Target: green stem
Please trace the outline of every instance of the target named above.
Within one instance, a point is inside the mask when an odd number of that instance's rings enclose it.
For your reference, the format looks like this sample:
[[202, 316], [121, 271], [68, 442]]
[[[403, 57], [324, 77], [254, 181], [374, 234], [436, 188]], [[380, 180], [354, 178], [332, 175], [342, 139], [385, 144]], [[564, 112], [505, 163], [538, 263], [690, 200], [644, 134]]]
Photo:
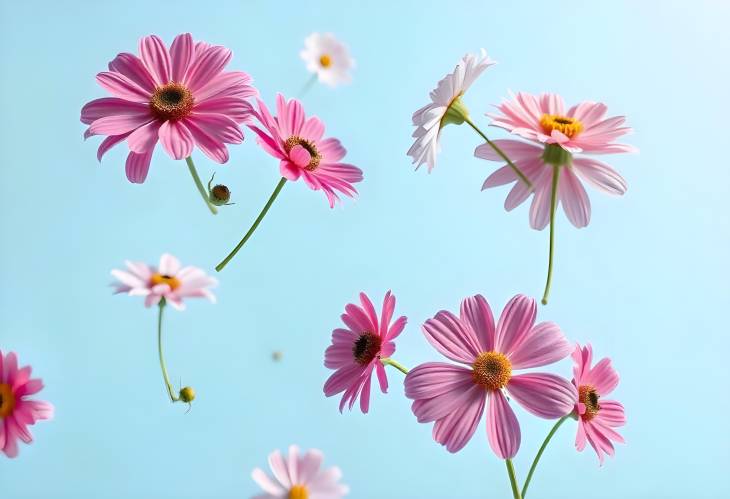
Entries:
[[213, 215], [217, 214], [217, 210], [209, 201], [208, 191], [207, 191], [202, 183], [192, 159], [189, 155], [185, 160], [188, 166], [190, 173], [199, 192], [206, 205]]
[[267, 213], [269, 209], [279, 194], [287, 180], [286, 178], [282, 177], [262, 210], [251, 227], [234, 249], [215, 267], [216, 271], [220, 272], [245, 244], [254, 232]]
[[511, 459], [507, 459], [505, 460], [512, 490], [514, 499], [522, 499], [519, 488], [518, 489], [517, 481], [513, 465]]
[[397, 369], [402, 372], [402, 373], [407, 375], [409, 371], [407, 368], [393, 359], [388, 357], [384, 357], [386, 358], [381, 358], [380, 360], [383, 365], [389, 365]]
[[176, 402], [179, 400], [174, 392], [168, 376], [163, 354], [162, 341], [162, 331], [163, 311], [166, 304], [165, 300], [163, 297], [159, 303], [158, 326], [158, 348], [160, 365], [165, 383], [171, 402]]
[[553, 166], [553, 174], [551, 192], [551, 200], [549, 246], [549, 261], [547, 278], [543, 296], [541, 301], [543, 305], [547, 305], [551, 287], [553, 270], [554, 247], [555, 225], [555, 217], [557, 206], [557, 195], [560, 172], [560, 166]]
[[307, 80], [307, 81], [303, 86], [297, 95], [298, 98], [302, 98], [311, 88], [313, 85], [317, 80], [318, 76], [316, 72]]
[[548, 444], [552, 438], [564, 421], [568, 419], [571, 415], [566, 415], [558, 420], [548, 434], [538, 451], [534, 459], [527, 476], [526, 480], [522, 489], [522, 498], [524, 499], [529, 485], [535, 470], [542, 455]]
[[465, 122], [470, 125], [503, 160], [505, 160], [519, 178], [526, 184], [529, 189], [533, 188], [532, 184], [524, 174], [493, 141], [490, 140], [469, 118], [465, 118]]

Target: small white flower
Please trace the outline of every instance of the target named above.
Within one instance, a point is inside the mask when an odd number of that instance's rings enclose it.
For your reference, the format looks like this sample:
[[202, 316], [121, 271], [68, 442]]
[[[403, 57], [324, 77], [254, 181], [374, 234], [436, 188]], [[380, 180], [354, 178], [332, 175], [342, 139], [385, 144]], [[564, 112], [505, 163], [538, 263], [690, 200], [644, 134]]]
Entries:
[[459, 120], [460, 114], [465, 113], [466, 109], [461, 103], [459, 99], [484, 70], [496, 63], [487, 56], [486, 51], [482, 49], [480, 55], [466, 54], [458, 63], [452, 73], [446, 75], [429, 94], [432, 102], [417, 110], [412, 116], [413, 124], [416, 128], [412, 135], [416, 139], [407, 154], [413, 158], [413, 162], [417, 168], [426, 162], [429, 172], [435, 167], [436, 156], [440, 149], [439, 138], [441, 128], [450, 122], [460, 124], [464, 119]]
[[317, 75], [320, 82], [332, 87], [352, 81], [350, 71], [355, 65], [355, 61], [350, 55], [348, 48], [330, 33], [313, 33], [305, 39], [305, 47], [300, 53], [301, 58], [305, 61], [307, 70]]

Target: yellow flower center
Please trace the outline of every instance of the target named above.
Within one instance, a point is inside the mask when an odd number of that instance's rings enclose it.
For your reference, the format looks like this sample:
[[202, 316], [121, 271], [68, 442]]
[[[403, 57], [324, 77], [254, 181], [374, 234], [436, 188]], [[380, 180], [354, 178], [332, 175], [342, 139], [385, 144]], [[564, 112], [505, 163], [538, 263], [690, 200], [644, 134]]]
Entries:
[[16, 399], [12, 392], [10, 385], [6, 384], [0, 384], [0, 418], [3, 418], [11, 414], [16, 404]]
[[152, 285], [167, 284], [173, 291], [178, 288], [181, 284], [179, 280], [175, 277], [162, 274], [158, 273], [155, 273], [151, 276], [150, 281]]
[[156, 88], [151, 98], [150, 104], [150, 108], [153, 114], [158, 118], [165, 121], [169, 120], [174, 121], [181, 119], [189, 115], [192, 110], [194, 103], [194, 99], [190, 90], [181, 83], [172, 82]]
[[574, 118], [559, 115], [543, 114], [540, 119], [540, 124], [545, 132], [548, 136], [553, 130], [557, 130], [570, 138], [572, 138], [580, 133], [583, 129], [583, 124], [578, 120]]
[[600, 410], [599, 400], [599, 396], [595, 388], [590, 385], [581, 385], [578, 390], [579, 394], [578, 400], [585, 405], [586, 409], [585, 413], [581, 415], [582, 419], [585, 421], [589, 421], [593, 419]]
[[473, 370], [472, 376], [475, 383], [489, 390], [498, 390], [506, 386], [511, 377], [512, 370], [512, 366], [510, 361], [504, 354], [493, 351], [481, 353], [474, 362], [472, 366]]
[[380, 336], [370, 332], [366, 332], [361, 334], [355, 342], [352, 349], [354, 358], [359, 364], [364, 365], [369, 363], [379, 354], [382, 342]]
[[289, 490], [288, 499], [309, 499], [309, 493], [307, 489], [304, 485], [295, 485]]
[[319, 61], [320, 65], [324, 68], [328, 68], [332, 65], [332, 61], [331, 57], [327, 54], [324, 54], [320, 56]]
[[286, 152], [289, 153], [295, 146], [299, 145], [309, 152], [311, 158], [308, 165], [303, 168], [309, 171], [316, 170], [322, 158], [315, 145], [311, 142], [298, 136], [291, 136], [286, 141], [284, 145]]

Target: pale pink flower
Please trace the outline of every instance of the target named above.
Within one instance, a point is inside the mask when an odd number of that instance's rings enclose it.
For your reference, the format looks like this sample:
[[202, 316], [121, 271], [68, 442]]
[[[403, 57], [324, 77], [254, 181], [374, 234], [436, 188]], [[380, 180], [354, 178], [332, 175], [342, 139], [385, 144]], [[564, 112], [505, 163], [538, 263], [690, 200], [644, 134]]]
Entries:
[[209, 288], [217, 285], [218, 281], [214, 278], [207, 275], [202, 269], [191, 266], [183, 267], [177, 258], [166, 253], [161, 256], [159, 266], [155, 267], [139, 262], [125, 261], [128, 270], [112, 270], [110, 274], [120, 282], [113, 284], [116, 288], [115, 293], [126, 293], [131, 296], [145, 296], [145, 307], [150, 307], [159, 303], [162, 298], [168, 303], [178, 310], [185, 310], [184, 298], [206, 298], [215, 304], [216, 297]]
[[426, 162], [429, 172], [435, 167], [437, 154], [440, 150], [439, 138], [441, 129], [450, 122], [462, 124], [463, 120], [462, 113], [467, 111], [460, 101], [461, 97], [484, 70], [496, 63], [487, 56], [483, 48], [480, 55], [467, 54], [460, 59], [453, 72], [446, 75], [430, 93], [431, 102], [414, 112], [412, 119], [413, 124], [416, 128], [412, 135], [415, 141], [408, 151], [407, 155], [412, 157], [413, 161], [417, 168]]
[[612, 441], [624, 443], [624, 438], [613, 429], [624, 425], [626, 421], [623, 405], [616, 401], [602, 398], [614, 391], [619, 382], [618, 373], [612, 368], [610, 358], [603, 358], [592, 368], [592, 348], [590, 344], [584, 347], [577, 345], [572, 355], [574, 362], [574, 376], [573, 383], [578, 389], [578, 400], [575, 409], [578, 419], [578, 429], [575, 444], [578, 451], [583, 451], [587, 442], [593, 447], [598, 456], [600, 463], [604, 463], [604, 455], [614, 456], [614, 448]]
[[54, 412], [54, 406], [48, 402], [28, 399], [29, 397], [38, 393], [43, 389], [43, 381], [38, 378], [31, 378], [31, 366], [26, 366], [19, 369], [17, 356], [14, 352], [4, 353], [0, 349], [0, 449], [8, 458], [15, 458], [18, 454], [18, 440], [22, 440], [25, 444], [30, 444], [34, 440], [27, 426], [34, 425], [37, 421], [52, 419]]
[[274, 157], [280, 160], [280, 171], [282, 176], [293, 181], [301, 178], [313, 190], [323, 190], [332, 208], [339, 199], [336, 191], [353, 198], [357, 192], [353, 184], [363, 180], [362, 171], [355, 166], [341, 162], [347, 152], [338, 139], [332, 138], [323, 139], [325, 128], [323, 123], [316, 117], [307, 118], [300, 102], [296, 99], [286, 100], [283, 95], [277, 94], [277, 117], [272, 116], [265, 104], [258, 100], [259, 111], [254, 114], [265, 130], [253, 125], [248, 125], [258, 136], [258, 142], [264, 150]]
[[141, 38], [139, 45], [140, 57], [130, 53], [122, 53], [109, 63], [109, 71], [97, 74], [97, 82], [114, 96], [94, 100], [85, 105], [81, 112], [81, 122], [90, 125], [84, 136], [108, 135], [99, 147], [97, 155], [99, 161], [112, 146], [126, 140], [130, 150], [126, 163], [126, 175], [132, 183], [143, 183], [147, 175], [153, 151], [159, 140], [167, 153], [174, 159], [183, 159], [190, 156], [195, 145], [216, 163], [224, 163], [230, 158], [226, 145], [242, 143], [243, 133], [238, 124], [250, 122], [251, 105], [245, 100], [258, 94], [249, 75], [243, 72], [223, 72], [233, 53], [227, 48], [194, 41], [189, 33], [177, 35], [169, 49], [160, 38], [154, 35]]
[[298, 447], [293, 445], [289, 447], [288, 458], [283, 456], [278, 449], [269, 455], [269, 465], [273, 476], [269, 475], [259, 468], [254, 469], [252, 473], [253, 480], [260, 486], [264, 493], [253, 497], [253, 499], [338, 499], [348, 494], [350, 489], [345, 485], [338, 482], [343, 475], [337, 466], [326, 469], [321, 469], [323, 458], [322, 452], [316, 449], [312, 449], [301, 455]]
[[506, 394], [532, 414], [547, 419], [559, 418], [571, 412], [576, 402], [576, 389], [570, 382], [554, 374], [540, 373], [513, 374], [513, 370], [544, 366], [555, 362], [569, 355], [571, 348], [558, 326], [550, 321], [536, 324], [536, 304], [533, 299], [522, 295], [515, 296], [506, 305], [496, 326], [489, 304], [480, 294], [462, 301], [459, 317], [447, 311], [441, 311], [423, 325], [423, 331], [428, 341], [444, 356], [465, 366], [436, 362], [425, 363], [411, 370], [405, 380], [405, 395], [414, 400], [411, 408], [421, 423], [434, 422], [433, 438], [450, 452], [456, 452], [463, 448], [473, 435], [486, 407], [487, 435], [492, 450], [502, 459], [512, 458], [518, 451], [521, 439], [520, 426], [507, 398]]
[[319, 81], [331, 87], [350, 82], [352, 78], [350, 72], [355, 65], [355, 61], [351, 56], [348, 48], [331, 33], [313, 33], [304, 39], [305, 48], [300, 52], [300, 56], [305, 63], [307, 70], [317, 75]]
[[385, 367], [379, 359], [389, 357], [395, 352], [394, 340], [403, 330], [408, 320], [402, 315], [391, 324], [396, 303], [395, 297], [388, 291], [385, 296], [379, 319], [372, 303], [365, 293], [360, 293], [361, 306], [352, 303], [347, 305], [341, 318], [346, 327], [335, 329], [332, 334], [332, 343], [325, 351], [325, 367], [336, 370], [324, 384], [324, 393], [328, 397], [344, 392], [339, 407], [341, 412], [347, 403], [351, 410], [359, 395], [362, 413], [367, 413], [369, 409], [372, 372], [376, 373], [382, 393], [387, 393], [388, 383]]

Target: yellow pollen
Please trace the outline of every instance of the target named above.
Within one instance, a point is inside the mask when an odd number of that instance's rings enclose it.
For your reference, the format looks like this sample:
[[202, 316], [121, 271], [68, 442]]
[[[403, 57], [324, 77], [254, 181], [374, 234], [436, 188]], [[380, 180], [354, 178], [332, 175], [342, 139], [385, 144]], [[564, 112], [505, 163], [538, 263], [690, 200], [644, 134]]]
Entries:
[[150, 100], [150, 109], [155, 116], [160, 119], [174, 121], [184, 118], [189, 115], [193, 108], [194, 100], [192, 93], [185, 85], [176, 82], [172, 82], [156, 88]]
[[309, 164], [304, 168], [309, 171], [313, 171], [318, 167], [322, 157], [313, 143], [298, 136], [291, 136], [286, 141], [284, 145], [286, 152], [288, 153], [297, 145], [299, 145], [308, 151], [311, 157]]
[[16, 404], [15, 396], [12, 392], [11, 386], [7, 384], [0, 384], [0, 418], [3, 418], [11, 414]]
[[481, 353], [474, 362], [472, 366], [473, 370], [472, 374], [474, 382], [478, 385], [490, 390], [498, 390], [506, 386], [511, 377], [512, 367], [511, 363], [507, 357], [501, 353], [493, 351]]
[[548, 136], [553, 130], [557, 130], [570, 138], [572, 138], [580, 133], [583, 129], [583, 124], [578, 120], [574, 118], [559, 115], [543, 114], [540, 119], [540, 124], [545, 132]]
[[579, 394], [578, 400], [585, 405], [586, 411], [581, 416], [584, 421], [590, 421], [596, 416], [600, 409], [599, 400], [600, 397], [594, 387], [590, 385], [581, 385], [578, 390]]
[[175, 277], [162, 274], [158, 273], [155, 273], [151, 276], [150, 281], [152, 285], [167, 284], [173, 291], [178, 288], [181, 284], [179, 280]]
[[289, 490], [288, 499], [309, 499], [309, 494], [308, 489], [303, 485], [295, 485]]
[[332, 65], [332, 61], [331, 57], [327, 54], [324, 54], [320, 56], [319, 61], [320, 65], [324, 68], [328, 68]]

